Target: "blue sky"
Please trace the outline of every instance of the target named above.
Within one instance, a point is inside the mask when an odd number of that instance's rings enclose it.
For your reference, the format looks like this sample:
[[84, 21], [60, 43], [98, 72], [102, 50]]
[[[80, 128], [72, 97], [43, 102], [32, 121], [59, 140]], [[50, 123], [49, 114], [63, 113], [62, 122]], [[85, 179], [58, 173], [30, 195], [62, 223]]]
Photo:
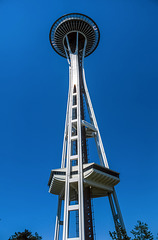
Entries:
[[[121, 181], [116, 189], [127, 231], [130, 232], [137, 220], [147, 222], [154, 235], [158, 232], [158, 183], [157, 179], [158, 159], [158, 74], [158, 2], [154, 0], [108, 0], [98, 1], [88, 0], [72, 1], [34, 0], [30, 1], [24, 0], [0, 0], [0, 24], [1, 28], [0, 47], [0, 159], [1, 166], [0, 183], [0, 201], [0, 240], [6, 240], [16, 231], [22, 231], [26, 228], [33, 232], [37, 231], [46, 240], [53, 239], [57, 201], [57, 197], [49, 194], [47, 184], [51, 169], [60, 167], [68, 87], [68, 65], [65, 59], [56, 54], [49, 43], [49, 30], [56, 19], [66, 13], [77, 12], [85, 14], [92, 18], [99, 27], [101, 35], [99, 46], [93, 54], [85, 59], [86, 78], [110, 167], [112, 169], [119, 172]], [[97, 239], [109, 239], [108, 231], [114, 229], [112, 217], [108, 200], [103, 198], [94, 201], [95, 220]]]

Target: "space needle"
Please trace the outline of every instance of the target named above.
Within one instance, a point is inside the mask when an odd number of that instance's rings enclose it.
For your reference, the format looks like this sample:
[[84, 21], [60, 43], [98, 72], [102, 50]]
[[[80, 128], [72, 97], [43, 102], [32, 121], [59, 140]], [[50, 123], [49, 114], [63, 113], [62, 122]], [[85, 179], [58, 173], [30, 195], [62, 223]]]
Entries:
[[[110, 169], [108, 163], [94, 111], [87, 86], [85, 77], [84, 62], [85, 57], [93, 53], [99, 44], [100, 34], [97, 24], [88, 16], [78, 13], [71, 13], [61, 17], [55, 21], [51, 28], [49, 37], [52, 48], [61, 56], [67, 59], [69, 67], [69, 86], [65, 126], [61, 164], [60, 168], [52, 170], [50, 176], [48, 184], [50, 193], [58, 195], [58, 204], [55, 229], [54, 240], [92, 240], [96, 239], [95, 233], [92, 202], [93, 198], [108, 197], [117, 234], [119, 237], [120, 231], [119, 225], [125, 231], [125, 227], [115, 190], [115, 186], [120, 182], [119, 173]], [[89, 159], [88, 150], [88, 143], [92, 138], [95, 144], [98, 154], [99, 164]]]

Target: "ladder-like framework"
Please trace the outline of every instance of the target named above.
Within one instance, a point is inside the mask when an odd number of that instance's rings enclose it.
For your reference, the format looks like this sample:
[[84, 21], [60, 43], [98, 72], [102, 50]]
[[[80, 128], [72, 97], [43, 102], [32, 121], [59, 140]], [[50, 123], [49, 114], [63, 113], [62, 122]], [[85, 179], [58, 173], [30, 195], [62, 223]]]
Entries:
[[[96, 197], [108, 196], [116, 229], [118, 233], [119, 229], [118, 225], [119, 223], [124, 230], [125, 228], [114, 187], [119, 181], [119, 174], [109, 169], [109, 167], [105, 153], [102, 141], [96, 119], [92, 105], [85, 78], [84, 65], [84, 57], [92, 52], [87, 52], [87, 42], [88, 37], [76, 27], [76, 30], [70, 31], [68, 29], [62, 41], [63, 46], [61, 47], [57, 41], [55, 43], [55, 34], [53, 31], [53, 41], [50, 39], [53, 46], [58, 53], [67, 57], [69, 65], [69, 88], [65, 126], [63, 145], [63, 151], [62, 156], [61, 169], [52, 170], [51, 175], [49, 180], [50, 192], [59, 195], [54, 240], [59, 240], [60, 225], [63, 225], [63, 231], [62, 240], [94, 240], [93, 224], [91, 204], [91, 198]], [[90, 21], [93, 21], [85, 16], [78, 14], [71, 14], [63, 17], [54, 24], [56, 24], [55, 28], [59, 27], [66, 30], [66, 26], [77, 26], [82, 23], [82, 30], [84, 21], [90, 25]], [[94, 138], [96, 145], [100, 162], [100, 166], [96, 164], [89, 164], [87, 156], [87, 138]], [[70, 224], [72, 211], [76, 211], [76, 236], [72, 237], [70, 235]], [[90, 121], [90, 122], [85, 121], [84, 110], [84, 99], [85, 99]], [[64, 216], [62, 221], [61, 219], [61, 211], [62, 201], [64, 201]], [[64, 24], [68, 20], [69, 25]], [[62, 52], [64, 47], [65, 54]], [[94, 50], [94, 46], [92, 45], [92, 50]], [[77, 21], [81, 20], [78, 24]]]

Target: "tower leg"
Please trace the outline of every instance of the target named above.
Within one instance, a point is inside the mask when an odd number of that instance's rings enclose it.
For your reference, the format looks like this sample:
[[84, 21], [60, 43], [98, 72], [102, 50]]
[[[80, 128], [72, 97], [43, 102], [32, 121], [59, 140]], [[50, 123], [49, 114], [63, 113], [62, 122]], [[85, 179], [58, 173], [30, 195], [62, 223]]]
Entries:
[[110, 196], [108, 196], [111, 209], [112, 213], [115, 226], [116, 228], [117, 216], [114, 205], [113, 200], [111, 194], [108, 195]]
[[[82, 147], [81, 124], [81, 115], [80, 92], [79, 69], [78, 57], [77, 53], [72, 54], [71, 52], [70, 57], [71, 62], [70, 71], [70, 81], [69, 102], [69, 106], [67, 114], [68, 116], [68, 133], [67, 144], [66, 171], [65, 194], [64, 212], [63, 235], [63, 240], [67, 240], [71, 237], [71, 232], [69, 227], [71, 226], [70, 222], [72, 223], [71, 216], [73, 211], [76, 211], [79, 217], [78, 223], [79, 227], [79, 236], [76, 235], [74, 239], [83, 240], [85, 239], [84, 226], [84, 214], [83, 191], [83, 178], [82, 155]], [[73, 201], [73, 197], [71, 197], [72, 193], [71, 192], [71, 186], [77, 181], [78, 190], [77, 199], [77, 203], [71, 205], [71, 201]], [[72, 168], [74, 160], [75, 162], [78, 173], [76, 180], [72, 178]], [[70, 45], [66, 37], [68, 46]], [[78, 35], [77, 38], [78, 40]]]
[[55, 231], [54, 240], [58, 240], [59, 238], [60, 223], [61, 221], [60, 222], [61, 212], [61, 207], [62, 201], [59, 196], [58, 201], [58, 208], [57, 212], [56, 221]]
[[115, 189], [113, 189], [113, 193], [110, 193], [108, 197], [109, 197], [109, 201], [113, 217], [114, 222], [117, 235], [118, 238], [121, 239], [123, 238], [121, 229], [126, 233], [126, 231], [122, 216], [118, 201]]
[[[67, 107], [66, 115], [65, 128], [64, 133], [63, 146], [62, 157], [61, 168], [64, 168], [65, 167], [66, 153], [67, 142], [68, 128], [68, 116], [69, 110], [70, 94], [71, 90], [70, 86], [71, 86], [69, 83], [69, 90], [68, 94]], [[70, 68], [69, 71], [70, 73]]]
[[100, 161], [100, 163], [101, 165], [107, 167], [105, 168], [109, 168], [109, 167], [106, 156], [104, 148], [101, 137], [98, 126], [95, 115], [92, 104], [88, 90], [86, 82], [84, 68], [83, 69], [83, 73], [82, 71], [83, 77], [83, 82], [85, 94], [85, 97], [88, 111], [91, 123], [91, 124], [95, 125], [94, 126], [97, 130], [97, 135], [95, 137], [96, 144], [99, 157]]
[[123, 219], [120, 208], [117, 197], [115, 189], [113, 191], [113, 196], [115, 204], [117, 211], [118, 217], [122, 228], [125, 229], [125, 227]]

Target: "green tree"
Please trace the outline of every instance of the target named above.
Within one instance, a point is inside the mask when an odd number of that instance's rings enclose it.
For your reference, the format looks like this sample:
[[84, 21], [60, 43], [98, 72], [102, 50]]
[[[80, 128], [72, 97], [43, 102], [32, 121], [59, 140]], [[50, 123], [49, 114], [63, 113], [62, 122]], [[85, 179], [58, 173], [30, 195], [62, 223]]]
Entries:
[[31, 234], [33, 233], [25, 229], [25, 231], [23, 232], [17, 232], [19, 233], [15, 232], [15, 234], [10, 237], [9, 240], [41, 240], [42, 238], [43, 237], [39, 236], [37, 232], [36, 232], [34, 236]]
[[130, 240], [130, 237], [127, 236], [126, 230], [122, 228], [120, 223], [118, 222], [117, 221], [116, 231], [112, 232], [109, 231], [110, 237], [114, 240]]
[[136, 224], [134, 228], [131, 232], [134, 236], [134, 240], [144, 240], [146, 239], [153, 240], [153, 235], [149, 229], [147, 224], [140, 221], [137, 221], [137, 226]]

